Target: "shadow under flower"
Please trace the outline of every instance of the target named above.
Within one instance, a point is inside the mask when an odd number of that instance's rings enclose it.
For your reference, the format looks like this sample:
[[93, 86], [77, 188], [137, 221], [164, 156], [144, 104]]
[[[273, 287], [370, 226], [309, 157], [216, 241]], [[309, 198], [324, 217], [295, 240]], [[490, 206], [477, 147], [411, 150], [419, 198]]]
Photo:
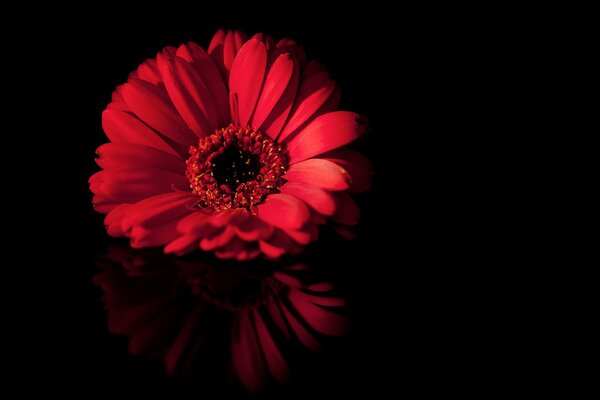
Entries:
[[102, 288], [104, 304], [108, 310], [108, 328], [111, 333], [129, 337], [129, 351], [133, 354], [161, 358], [169, 374], [190, 377], [203, 368], [212, 370], [222, 368], [223, 374], [228, 371], [248, 390], [255, 393], [263, 391], [273, 382], [287, 382], [290, 378], [294, 357], [300, 349], [321, 350], [329, 337], [336, 337], [346, 334], [348, 329], [348, 318], [345, 311], [346, 299], [339, 294], [334, 284], [321, 276], [316, 269], [305, 263], [257, 262], [241, 264], [168, 256], [157, 250], [136, 251], [124, 246], [113, 247], [97, 261], [102, 270], [92, 278], [95, 284]]

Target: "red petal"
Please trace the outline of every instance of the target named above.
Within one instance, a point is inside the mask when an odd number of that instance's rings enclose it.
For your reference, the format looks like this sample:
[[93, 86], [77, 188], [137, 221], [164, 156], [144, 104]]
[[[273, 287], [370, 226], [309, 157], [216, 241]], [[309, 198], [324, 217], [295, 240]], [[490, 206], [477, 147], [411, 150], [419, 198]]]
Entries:
[[265, 46], [268, 52], [270, 53], [270, 52], [275, 46], [275, 42], [272, 36], [263, 34], [264, 33], [256, 33], [251, 39], [257, 40], [262, 42]]
[[131, 205], [127, 204], [120, 204], [120, 205], [111, 210], [106, 216], [104, 220], [104, 223], [107, 228], [107, 232], [110, 236], [117, 237], [122, 237], [126, 235], [121, 227], [121, 223]]
[[176, 173], [185, 174], [185, 163], [179, 158], [148, 146], [120, 143], [108, 143], [99, 147], [96, 152], [99, 156], [96, 160], [99, 166], [106, 170], [117, 169], [122, 169], [141, 168], [150, 166]]
[[342, 192], [338, 193], [335, 193], [336, 198], [337, 208], [336, 212], [332, 218], [333, 221], [339, 223], [343, 225], [355, 225], [358, 223], [360, 215], [360, 211], [358, 206], [349, 194]]
[[291, 182], [295, 182], [308, 184], [328, 190], [338, 191], [348, 189], [351, 181], [350, 175], [342, 168], [333, 162], [322, 159], [310, 159], [298, 163], [291, 166], [283, 178]]
[[296, 97], [299, 83], [299, 69], [296, 61], [296, 68], [288, 86], [277, 104], [262, 125], [262, 129], [273, 138], [276, 139], [285, 124], [292, 109], [293, 104]]
[[225, 38], [223, 46], [223, 57], [224, 65], [230, 70], [235, 58], [237, 52], [235, 46], [234, 35], [232, 31], [228, 31]]
[[254, 308], [253, 313], [256, 330], [260, 345], [268, 368], [272, 376], [279, 382], [286, 382], [289, 378], [289, 370], [286, 362], [282, 354], [258, 311]]
[[173, 375], [179, 360], [191, 338], [194, 337], [194, 341], [200, 338], [193, 335], [203, 313], [206, 308], [203, 303], [198, 303], [189, 314], [185, 322], [181, 327], [177, 336], [170, 347], [166, 352], [164, 358], [164, 362], [167, 370], [170, 375]]
[[255, 393], [261, 390], [266, 382], [265, 367], [260, 352], [256, 335], [250, 317], [247, 312], [242, 312], [239, 318], [234, 323], [232, 338], [232, 359], [235, 370], [242, 384], [249, 390]]
[[276, 301], [272, 300], [274, 301], [269, 301], [266, 305], [266, 309], [270, 318], [275, 325], [284, 336], [289, 339], [290, 337], [290, 333], [289, 331], [283, 315]]
[[155, 226], [151, 228], [146, 228], [139, 226], [133, 227], [130, 234], [131, 239], [130, 243], [132, 247], [137, 249], [142, 248], [160, 246], [164, 245], [173, 240], [179, 236], [176, 227], [178, 221], [176, 220], [161, 226]]
[[181, 220], [178, 225], [178, 230], [182, 233], [202, 233], [202, 234], [215, 232], [219, 229], [209, 224], [209, 220], [213, 217], [200, 211], [196, 211], [196, 212]]
[[230, 242], [235, 236], [235, 231], [233, 226], [228, 226], [217, 234], [209, 238], [207, 237], [201, 240], [200, 244], [200, 248], [206, 251], [210, 251], [224, 246]]
[[[243, 126], [247, 125], [254, 110], [260, 93], [266, 69], [267, 57], [267, 52], [263, 43], [255, 39], [251, 39], [242, 46], [233, 63], [229, 82], [230, 92], [230, 103], [232, 111], [232, 119], [236, 122]], [[233, 114], [236, 107], [233, 105], [237, 104], [238, 115]]]
[[271, 236], [273, 232], [273, 226], [267, 224], [257, 217], [253, 215], [249, 215], [251, 216], [246, 220], [241, 223], [236, 224], [235, 228], [236, 234], [239, 238], [245, 241], [250, 242], [257, 241], [260, 239], [265, 239]]
[[191, 251], [199, 248], [200, 235], [195, 234], [181, 234], [165, 246], [164, 251], [167, 254], [174, 254], [180, 256], [184, 255]]
[[157, 149], [174, 156], [180, 158], [179, 153], [154, 131], [137, 118], [128, 113], [114, 109], [106, 109], [102, 115], [102, 123], [104, 131], [111, 142], [116, 143], [127, 143], [148, 146]]
[[107, 106], [107, 109], [111, 109], [129, 112], [131, 111], [129, 108], [126, 104], [121, 94], [123, 85], [120, 85], [116, 87], [116, 88], [113, 92], [111, 98], [112, 102]]
[[[224, 81], [227, 82], [229, 78], [229, 73], [232, 67], [235, 57], [244, 43], [246, 42], [247, 38], [244, 33], [238, 30], [232, 33], [231, 31], [226, 32], [222, 30], [219, 30], [212, 39], [208, 49], [209, 54], [219, 68]], [[227, 46], [227, 55], [225, 58], [225, 46]]]
[[285, 194], [272, 194], [267, 197], [266, 201], [258, 206], [258, 217], [271, 225], [285, 229], [299, 229], [305, 224], [311, 215], [305, 203], [292, 196]]
[[89, 188], [95, 193], [124, 203], [133, 203], [149, 197], [168, 192], [172, 192], [174, 187], [182, 190], [186, 189], [188, 184], [185, 176], [159, 169], [151, 168], [137, 169], [106, 171], [102, 171], [100, 179]]
[[305, 286], [302, 282], [297, 276], [291, 275], [288, 273], [280, 271], [276, 271], [275, 273], [274, 271], [273, 277], [278, 280], [285, 285], [290, 287], [293, 288], [302, 288]]
[[177, 143], [188, 146], [195, 143], [197, 138], [177, 113], [165, 89], [158, 86], [153, 85], [148, 82], [136, 79], [130, 79], [124, 86], [122, 94], [127, 104], [131, 109], [140, 119], [159, 132]]
[[306, 245], [310, 243], [312, 238], [311, 233], [307, 231], [301, 231], [303, 230], [298, 231], [294, 230], [284, 230], [285, 234], [296, 242], [301, 245]]
[[223, 55], [225, 36], [226, 38], [226, 32], [221, 29], [216, 32], [211, 41], [208, 48], [208, 53], [211, 57], [219, 69], [225, 82], [228, 80], [227, 71], [224, 65]]
[[185, 316], [185, 308], [178, 308], [172, 307], [162, 312], [157, 314], [155, 318], [136, 331], [129, 341], [129, 351], [135, 355], [147, 353], [162, 347], [172, 339], [176, 335], [182, 320]]
[[318, 115], [318, 112], [330, 98], [334, 92], [336, 87], [335, 81], [331, 80], [326, 72], [319, 72], [303, 80], [298, 90], [298, 95], [296, 99], [288, 121], [283, 130], [278, 140], [280, 142], [296, 132], [300, 128], [308, 121]]
[[351, 240], [355, 239], [355, 231], [353, 227], [348, 226], [344, 225], [334, 224], [333, 229], [341, 236], [347, 240]]
[[[270, 113], [274, 111], [275, 105], [279, 102], [287, 87], [292, 83], [291, 80], [295, 70], [297, 69], [295, 60], [288, 54], [282, 54], [276, 60], [271, 67], [266, 77], [262, 91], [256, 107], [256, 111], [251, 125], [259, 129]], [[291, 100], [289, 105], [291, 108]], [[290, 99], [293, 101], [293, 97]], [[271, 137], [276, 137], [276, 135]]]
[[372, 181], [373, 169], [372, 165], [368, 159], [355, 151], [344, 148], [340, 148], [322, 155], [323, 158], [336, 163], [346, 170], [352, 178], [349, 191], [356, 193], [366, 191], [371, 187]]
[[203, 48], [192, 42], [188, 42], [178, 48], [176, 55], [191, 63], [208, 88], [216, 110], [219, 126], [226, 126], [230, 121], [230, 114], [227, 89], [220, 72], [218, 68], [210, 57]]
[[218, 127], [217, 117], [213, 101], [207, 86], [204, 81], [197, 73], [191, 65], [191, 64], [179, 57], [170, 58], [162, 52], [158, 57], [158, 65], [164, 79], [165, 87], [175, 107], [184, 121], [197, 136], [202, 137], [211, 133]]
[[141, 64], [136, 71], [134, 77], [143, 80], [147, 81], [153, 84], [156, 84], [162, 82], [162, 78], [158, 70], [156, 59], [148, 59]]
[[97, 195], [94, 195], [92, 200], [93, 206], [95, 211], [99, 213], [105, 214], [109, 212], [121, 203], [116, 201], [112, 199]]
[[125, 232], [129, 231], [135, 226], [140, 226], [150, 228], [154, 226], [163, 225], [190, 213], [190, 209], [196, 200], [191, 194], [183, 193], [175, 193], [171, 192], [146, 199], [132, 205], [122, 223], [122, 227]]
[[[241, 252], [246, 249], [246, 243], [235, 236], [231, 241], [219, 249], [215, 250], [215, 256], [222, 259], [228, 259], [235, 258], [239, 260], [237, 256], [240, 256]], [[239, 257], [245, 259], [245, 253], [243, 257]]]
[[303, 201], [319, 213], [330, 217], [335, 212], [336, 204], [334, 198], [331, 193], [318, 187], [308, 184], [293, 182], [287, 182], [284, 186], [280, 187], [280, 191], [283, 193], [289, 194]]
[[343, 315], [329, 311], [317, 305], [305, 298], [303, 293], [297, 290], [291, 290], [288, 295], [289, 299], [298, 313], [313, 329], [322, 334], [332, 336], [339, 336], [347, 333], [348, 327], [348, 319]]
[[294, 137], [287, 145], [288, 151], [290, 155], [290, 163], [294, 164], [330, 150], [340, 147], [353, 141], [362, 135], [366, 130], [366, 121], [357, 114], [350, 112], [342, 111], [338, 111], [322, 115], [314, 120]]
[[321, 350], [322, 347], [320, 343], [292, 314], [288, 309], [286, 305], [282, 302], [280, 304], [283, 312], [290, 326], [294, 332], [297, 336], [300, 342], [306, 347], [312, 350], [317, 351]]
[[306, 64], [306, 55], [303, 47], [298, 45], [295, 41], [287, 38], [283, 38], [278, 41], [273, 52], [272, 51], [271, 57], [275, 57], [280, 54], [287, 53], [293, 54], [295, 58], [299, 61], [300, 65], [303, 66]]
[[325, 72], [325, 68], [318, 62], [315, 60], [310, 60], [303, 70], [303, 79], [306, 79], [312, 75], [319, 72]]
[[259, 241], [259, 246], [262, 252], [267, 256], [271, 258], [278, 258], [284, 254], [288, 253], [292, 248], [292, 240], [285, 233], [278, 229], [269, 239]]

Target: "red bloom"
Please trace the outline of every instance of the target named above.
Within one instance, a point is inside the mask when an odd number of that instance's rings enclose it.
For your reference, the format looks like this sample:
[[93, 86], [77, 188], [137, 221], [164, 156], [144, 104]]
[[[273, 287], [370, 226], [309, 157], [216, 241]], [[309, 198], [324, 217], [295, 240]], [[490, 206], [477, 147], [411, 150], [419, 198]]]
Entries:
[[291, 350], [301, 348], [318, 351], [324, 347], [324, 338], [341, 336], [347, 334], [349, 322], [345, 312], [346, 299], [336, 294], [334, 283], [322, 279], [306, 264], [299, 264], [272, 270], [269, 265], [258, 265], [254, 268], [216, 268], [202, 262], [170, 257], [151, 249], [139, 252], [117, 247], [111, 249], [105, 258], [98, 260], [102, 271], [94, 276], [94, 283], [102, 288], [104, 304], [108, 310], [108, 328], [111, 333], [129, 337], [129, 349], [132, 354], [156, 357], [161, 359], [170, 375], [179, 374], [193, 378], [198, 365], [208, 365], [213, 373], [220, 374], [216, 367], [221, 364], [202, 351], [228, 343], [222, 351], [216, 351], [217, 357], [226, 356], [233, 372], [242, 385], [252, 392], [260, 392], [271, 383], [288, 381], [294, 365], [286, 356]]
[[316, 61], [306, 62], [304, 50], [288, 38], [275, 43], [271, 37], [258, 34], [247, 41], [243, 33], [220, 30], [212, 40], [207, 51], [191, 42], [177, 48], [167, 47], [154, 58], [145, 61], [114, 94], [102, 117], [103, 127], [110, 142], [99, 147], [97, 163], [103, 169], [89, 179], [96, 211], [107, 214], [105, 222], [109, 235], [129, 237], [134, 248], [165, 245], [165, 253], [183, 254], [199, 247], [222, 258], [251, 259], [261, 254], [275, 258], [287, 253], [295, 254], [317, 237], [319, 224], [331, 221], [341, 234], [348, 237], [359, 216], [358, 208], [348, 193], [364, 191], [371, 185], [371, 163], [358, 153], [341, 147], [361, 136], [366, 130], [365, 120], [351, 112], [337, 111], [340, 90]]

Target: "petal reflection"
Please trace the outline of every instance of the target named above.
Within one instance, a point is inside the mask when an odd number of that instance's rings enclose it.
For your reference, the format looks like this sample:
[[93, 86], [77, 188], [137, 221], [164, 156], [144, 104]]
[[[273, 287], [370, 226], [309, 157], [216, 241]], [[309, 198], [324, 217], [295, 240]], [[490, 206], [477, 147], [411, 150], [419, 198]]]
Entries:
[[322, 350], [326, 338], [347, 334], [349, 322], [345, 313], [346, 299], [341, 296], [333, 283], [324, 279], [307, 264], [286, 264], [272, 262], [230, 263], [214, 259], [178, 258], [153, 250], [138, 251], [122, 246], [112, 248], [97, 261], [101, 271], [94, 276], [94, 283], [103, 289], [103, 300], [108, 312], [108, 328], [111, 333], [129, 337], [129, 351], [136, 355], [145, 355], [162, 359], [168, 373], [193, 377], [201, 365], [214, 371], [215, 367], [222, 366], [224, 376], [228, 368], [246, 389], [252, 392], [261, 392], [272, 382], [288, 382], [300, 349]]

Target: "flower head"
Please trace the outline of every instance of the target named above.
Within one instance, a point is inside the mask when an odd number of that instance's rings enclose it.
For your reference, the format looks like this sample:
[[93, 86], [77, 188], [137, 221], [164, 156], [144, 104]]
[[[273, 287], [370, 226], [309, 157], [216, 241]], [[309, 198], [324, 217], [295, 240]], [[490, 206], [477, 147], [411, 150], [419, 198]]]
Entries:
[[303, 49], [290, 39], [283, 39], [275, 43], [271, 37], [258, 34], [248, 41], [242, 32], [221, 31], [214, 36], [207, 51], [193, 43], [163, 49], [156, 58], [145, 61], [113, 94], [112, 101], [102, 115], [103, 128], [110, 142], [99, 147], [97, 163], [103, 169], [89, 179], [96, 210], [106, 214], [105, 224], [110, 235], [129, 237], [134, 248], [164, 246], [167, 253], [184, 254], [197, 248], [214, 252], [220, 258], [252, 259], [262, 254], [272, 258], [297, 253], [318, 236], [318, 226], [329, 221], [344, 236], [351, 236], [351, 227], [358, 222], [359, 209], [348, 193], [364, 191], [370, 186], [371, 165], [362, 155], [342, 147], [361, 136], [366, 130], [366, 121], [354, 112], [336, 111], [340, 99], [339, 88], [316, 61], [307, 62]]

